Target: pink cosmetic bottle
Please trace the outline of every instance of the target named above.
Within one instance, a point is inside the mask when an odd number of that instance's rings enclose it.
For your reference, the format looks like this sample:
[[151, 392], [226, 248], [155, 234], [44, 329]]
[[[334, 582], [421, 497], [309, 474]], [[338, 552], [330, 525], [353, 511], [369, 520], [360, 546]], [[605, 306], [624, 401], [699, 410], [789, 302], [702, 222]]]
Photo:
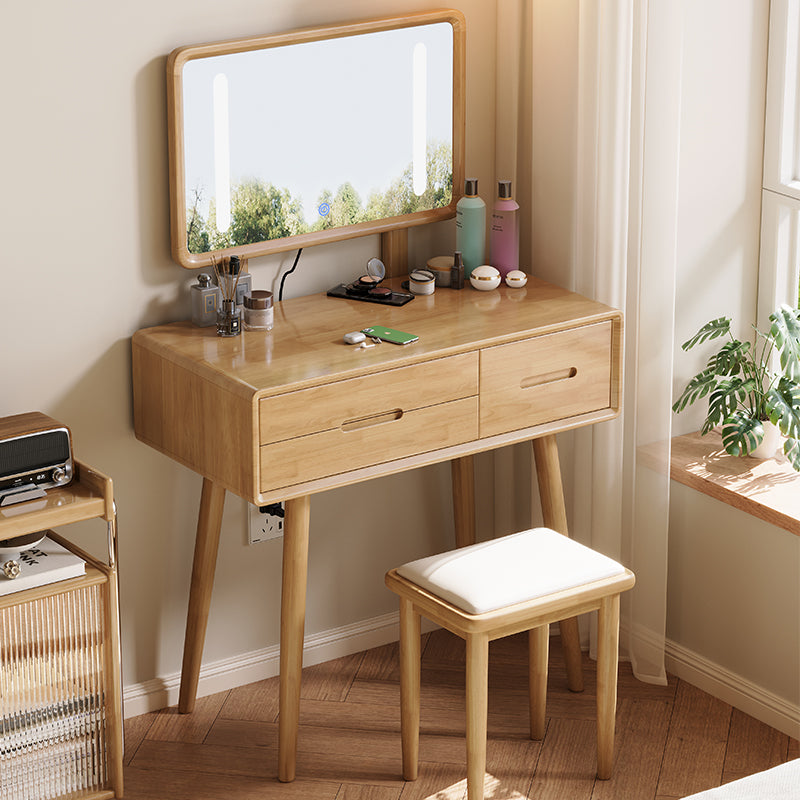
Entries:
[[519, 269], [519, 228], [518, 215], [519, 205], [511, 198], [511, 180], [499, 180], [498, 185], [498, 196], [495, 202], [492, 215], [490, 238], [491, 265], [498, 269], [503, 278], [510, 271]]

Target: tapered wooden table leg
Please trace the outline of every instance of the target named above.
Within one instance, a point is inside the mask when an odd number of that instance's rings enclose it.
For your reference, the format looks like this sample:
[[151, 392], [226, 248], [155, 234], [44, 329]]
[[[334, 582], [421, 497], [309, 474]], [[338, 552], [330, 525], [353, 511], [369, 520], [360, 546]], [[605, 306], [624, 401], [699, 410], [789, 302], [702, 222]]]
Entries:
[[457, 547], [462, 547], [475, 543], [476, 539], [475, 504], [474, 477], [474, 457], [470, 455], [451, 460], [451, 474], [453, 498], [455, 541]]
[[307, 567], [310, 513], [310, 498], [306, 496], [286, 501], [283, 552], [281, 608], [280, 654], [278, 779], [284, 783], [295, 779], [298, 733], [307, 579]]
[[[545, 526], [569, 536], [557, 444], [555, 435], [551, 434], [532, 441], [542, 508], [543, 518]], [[559, 621], [561, 640], [566, 666], [568, 687], [571, 691], [580, 692], [584, 688], [581, 653], [577, 617]]]
[[185, 637], [179, 701], [179, 713], [189, 713], [194, 710], [216, 564], [225, 494], [225, 488], [204, 477], [197, 528]]

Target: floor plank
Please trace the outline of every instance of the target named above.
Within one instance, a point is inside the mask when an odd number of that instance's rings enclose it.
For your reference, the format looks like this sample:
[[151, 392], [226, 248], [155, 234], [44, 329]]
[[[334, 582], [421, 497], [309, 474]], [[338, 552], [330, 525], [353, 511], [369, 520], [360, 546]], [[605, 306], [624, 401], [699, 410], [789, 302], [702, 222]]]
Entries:
[[679, 798], [720, 785], [723, 770], [732, 710], [731, 706], [716, 699], [685, 682], [681, 681], [678, 687], [664, 754], [663, 764], [657, 791], [657, 798]]
[[726, 783], [770, 768], [788, 760], [789, 737], [771, 728], [765, 724], [738, 710], [733, 708], [722, 782]]
[[153, 722], [158, 718], [160, 712], [151, 712], [131, 718], [124, 720], [124, 743], [125, 749], [123, 762], [126, 766], [130, 763], [136, 752], [140, 744], [144, 739]]
[[570, 719], [550, 719], [542, 745], [539, 759], [528, 796], [541, 800], [590, 800], [595, 783], [596, 771], [596, 729], [594, 724], [586, 720]]
[[364, 656], [362, 652], [309, 667], [303, 670], [301, 692], [301, 698], [320, 700], [344, 701], [350, 688]]
[[354, 785], [344, 783], [341, 787], [339, 792], [336, 797], [336, 800], [399, 800], [403, 788], [392, 788], [380, 786], [366, 785]]
[[267, 721], [272, 722], [277, 720], [279, 709], [279, 679], [276, 677], [235, 688], [230, 691], [220, 712], [220, 717], [256, 721]]
[[279, 782], [275, 779], [258, 779], [240, 776], [233, 780], [228, 776], [144, 769], [132, 766], [125, 769], [125, 800], [217, 800], [324, 800], [339, 800], [340, 783], [314, 781], [301, 777], [289, 784]]
[[178, 742], [199, 743], [203, 741], [225, 703], [228, 694], [224, 692], [218, 694], [197, 699], [194, 711], [189, 714], [180, 714], [175, 706], [160, 713], [150, 727], [146, 735], [147, 739]]
[[616, 723], [614, 772], [608, 781], [596, 781], [591, 800], [620, 800], [624, 798], [652, 798], [656, 793], [673, 706], [668, 700], [639, 699], [622, 698], [618, 703]]

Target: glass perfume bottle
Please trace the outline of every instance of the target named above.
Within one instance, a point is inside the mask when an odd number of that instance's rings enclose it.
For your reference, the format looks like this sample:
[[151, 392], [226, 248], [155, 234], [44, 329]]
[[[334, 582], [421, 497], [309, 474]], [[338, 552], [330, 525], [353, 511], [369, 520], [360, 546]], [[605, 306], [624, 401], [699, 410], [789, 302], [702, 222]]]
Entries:
[[220, 305], [221, 293], [219, 287], [212, 283], [211, 276], [203, 272], [198, 276], [197, 283], [191, 286], [192, 323], [200, 327], [209, 327], [215, 325], [217, 318], [217, 312]]
[[464, 282], [464, 270], [462, 254], [460, 251], [454, 251], [453, 264], [450, 275], [450, 287], [453, 289], [459, 289], [463, 288]]

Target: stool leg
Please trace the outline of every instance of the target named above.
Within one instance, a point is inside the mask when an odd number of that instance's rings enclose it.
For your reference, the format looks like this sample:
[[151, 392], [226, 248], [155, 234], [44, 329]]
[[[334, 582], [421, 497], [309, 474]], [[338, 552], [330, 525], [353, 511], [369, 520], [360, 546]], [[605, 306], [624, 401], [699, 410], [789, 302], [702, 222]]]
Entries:
[[545, 732], [545, 718], [548, 668], [549, 632], [549, 625], [546, 624], [532, 629], [528, 632], [529, 640], [529, 694], [530, 716], [530, 737], [535, 740], [543, 740]]
[[610, 778], [612, 773], [614, 753], [615, 719], [617, 691], [620, 598], [617, 594], [602, 599], [598, 613], [597, 703], [598, 778], [605, 780]]
[[416, 780], [418, 773], [418, 757], [420, 710], [420, 615], [414, 612], [412, 601], [401, 596], [400, 601], [400, 681], [401, 703], [401, 732], [403, 775], [405, 780]]
[[[556, 437], [553, 433], [532, 441], [544, 523], [548, 527], [568, 536], [567, 520]], [[584, 689], [582, 666], [582, 658], [577, 618], [573, 617], [559, 622], [562, 647], [566, 666], [568, 687], [571, 691], [580, 692]]]
[[467, 800], [483, 800], [485, 775], [488, 707], [488, 636], [480, 634], [473, 634], [466, 637], [466, 734], [467, 756]]

